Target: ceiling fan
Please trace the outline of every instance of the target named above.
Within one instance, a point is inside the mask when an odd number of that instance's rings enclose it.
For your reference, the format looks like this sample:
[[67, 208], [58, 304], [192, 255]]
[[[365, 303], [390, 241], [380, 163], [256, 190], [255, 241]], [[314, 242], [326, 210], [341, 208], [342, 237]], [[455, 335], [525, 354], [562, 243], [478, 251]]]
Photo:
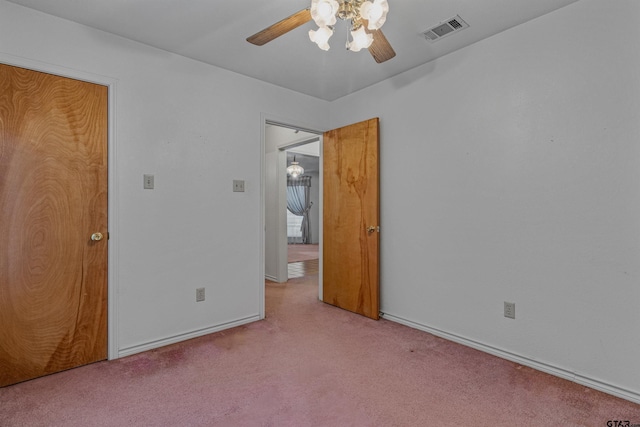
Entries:
[[377, 63], [382, 63], [394, 57], [396, 54], [380, 28], [384, 24], [388, 10], [388, 0], [311, 0], [311, 6], [293, 14], [255, 34], [245, 39], [250, 43], [261, 46], [312, 20], [319, 26], [318, 30], [309, 30], [309, 38], [325, 51], [329, 49], [328, 41], [333, 33], [335, 25], [338, 19], [350, 22], [351, 30], [351, 40], [347, 40], [347, 50], [356, 51], [367, 48]]

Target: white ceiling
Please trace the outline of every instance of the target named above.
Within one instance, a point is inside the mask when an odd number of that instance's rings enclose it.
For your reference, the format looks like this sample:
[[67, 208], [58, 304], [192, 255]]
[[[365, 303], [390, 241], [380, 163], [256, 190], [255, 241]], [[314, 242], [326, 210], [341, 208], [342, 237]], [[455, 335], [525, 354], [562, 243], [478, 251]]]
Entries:
[[[397, 53], [397, 57], [378, 65], [367, 51], [349, 52], [344, 49], [347, 32], [346, 22], [338, 22], [329, 52], [322, 51], [310, 41], [307, 32], [316, 26], [310, 22], [259, 48], [246, 42], [247, 37], [309, 5], [311, 0], [280, 0], [276, 1], [254, 0], [36, 0], [8, 0], [18, 4], [96, 28], [283, 87], [322, 99], [333, 100], [435, 59], [446, 54], [569, 4], [578, 0], [389, 0], [390, 10], [383, 32]], [[470, 27], [431, 44], [421, 36], [423, 31], [458, 14]]]

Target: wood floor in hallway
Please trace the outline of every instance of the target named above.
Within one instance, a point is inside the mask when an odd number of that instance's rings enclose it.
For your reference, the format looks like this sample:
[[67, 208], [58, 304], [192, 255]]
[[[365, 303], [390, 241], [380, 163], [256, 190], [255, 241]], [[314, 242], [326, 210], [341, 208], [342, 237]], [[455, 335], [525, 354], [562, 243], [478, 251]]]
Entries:
[[289, 244], [287, 251], [288, 259], [288, 263], [304, 261], [311, 260], [319, 258], [319, 244]]
[[311, 260], [297, 262], [293, 262], [288, 264], [288, 279], [296, 278], [300, 278], [305, 276], [314, 275], [318, 275], [319, 269], [319, 259]]

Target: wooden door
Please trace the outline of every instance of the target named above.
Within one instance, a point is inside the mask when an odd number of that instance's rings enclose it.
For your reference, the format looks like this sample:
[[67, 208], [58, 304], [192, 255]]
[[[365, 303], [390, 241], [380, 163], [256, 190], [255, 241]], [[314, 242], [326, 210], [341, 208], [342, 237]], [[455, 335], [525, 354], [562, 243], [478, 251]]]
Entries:
[[341, 308], [375, 319], [379, 318], [379, 165], [378, 157], [379, 149], [379, 120], [375, 118], [363, 122], [326, 132], [323, 139], [323, 294], [323, 301]]
[[[104, 359], [107, 353], [107, 87], [0, 64], [0, 387]], [[102, 233], [104, 240], [91, 240], [92, 233]]]

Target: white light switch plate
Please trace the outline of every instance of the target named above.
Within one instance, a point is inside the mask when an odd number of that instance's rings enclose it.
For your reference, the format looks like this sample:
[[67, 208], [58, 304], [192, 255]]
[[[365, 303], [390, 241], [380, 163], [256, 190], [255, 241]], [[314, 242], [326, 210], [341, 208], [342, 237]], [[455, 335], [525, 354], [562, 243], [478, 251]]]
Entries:
[[144, 174], [143, 179], [143, 188], [146, 189], [154, 189], [154, 175], [150, 174]]
[[245, 190], [245, 181], [243, 180], [233, 180], [233, 192], [244, 192]]

